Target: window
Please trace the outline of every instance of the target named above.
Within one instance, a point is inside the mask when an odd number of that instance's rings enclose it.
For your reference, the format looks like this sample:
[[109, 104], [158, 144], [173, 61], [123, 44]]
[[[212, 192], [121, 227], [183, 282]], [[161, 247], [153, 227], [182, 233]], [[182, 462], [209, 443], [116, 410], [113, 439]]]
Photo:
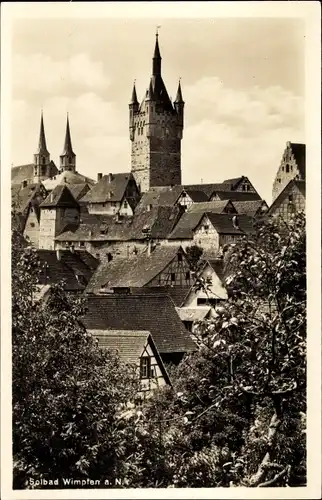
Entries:
[[293, 196], [291, 193], [288, 197], [288, 199], [291, 203], [293, 200]]
[[208, 233], [209, 227], [209, 225], [204, 225], [203, 228], [206, 233]]
[[114, 207], [116, 207], [116, 202], [111, 202], [111, 206]]
[[85, 242], [81, 242], [83, 241], [79, 242], [79, 246], [81, 247], [85, 247]]
[[251, 186], [247, 185], [247, 191], [250, 191], [250, 187]]
[[294, 166], [290, 165], [290, 171], [293, 171], [293, 167]]
[[142, 379], [146, 378], [150, 378], [151, 370], [151, 362], [150, 357], [142, 357], [140, 360], [140, 378]]
[[128, 204], [126, 200], [125, 199], [123, 204], [124, 208], [128, 208]]
[[105, 207], [106, 204], [104, 203], [102, 203], [102, 207]]
[[178, 262], [182, 262], [182, 254], [178, 254]]
[[35, 227], [35, 223], [31, 222], [30, 225], [33, 229]]
[[244, 183], [242, 186], [242, 190], [245, 191], [246, 189], [246, 187]]
[[182, 197], [185, 198], [186, 197], [186, 193], [182, 193]]
[[286, 173], [289, 173], [290, 169], [289, 170], [289, 166], [287, 163], [286, 168]]
[[190, 271], [186, 272], [186, 280], [190, 280], [190, 272], [188, 272]]
[[113, 258], [113, 257], [111, 253], [107, 253], [107, 258], [109, 263]]
[[175, 281], [175, 273], [171, 273], [171, 280], [172, 282]]

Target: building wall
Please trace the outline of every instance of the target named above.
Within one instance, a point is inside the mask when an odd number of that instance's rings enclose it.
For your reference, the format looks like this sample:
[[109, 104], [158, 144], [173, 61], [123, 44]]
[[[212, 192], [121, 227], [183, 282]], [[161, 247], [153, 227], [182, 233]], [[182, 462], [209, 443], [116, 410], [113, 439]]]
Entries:
[[55, 244], [55, 249], [64, 249], [68, 248], [70, 244], [73, 244], [75, 249], [86, 250], [101, 261], [109, 260], [110, 257], [115, 258], [125, 258], [123, 259], [135, 258], [138, 253], [141, 253], [147, 249], [147, 244], [143, 241], [136, 241], [119, 242], [95, 241], [76, 241], [72, 242], [56, 241]]
[[305, 198], [298, 188], [294, 185], [291, 190], [287, 193], [280, 202], [276, 204], [276, 206], [272, 212], [272, 216], [279, 216], [283, 218], [287, 222], [295, 211], [305, 211]]
[[273, 184], [272, 200], [274, 201], [283, 190], [290, 181], [296, 177], [301, 178], [294, 156], [291, 149], [290, 145], [287, 144], [287, 146], [283, 154], [283, 156]]
[[120, 207], [120, 202], [113, 202], [107, 201], [103, 203], [90, 203], [87, 205], [88, 209], [89, 214], [97, 214], [114, 215], [119, 211]]
[[238, 186], [236, 190], [234, 191], [241, 192], [250, 192], [254, 193], [256, 192], [252, 185], [251, 184], [248, 179], [244, 179]]
[[29, 240], [34, 247], [37, 248], [39, 247], [39, 243], [40, 225], [36, 214], [33, 207], [30, 207], [25, 226], [23, 234], [24, 237], [29, 239]]
[[66, 208], [55, 207], [51, 208], [42, 208], [41, 211], [40, 221], [39, 244], [39, 248], [44, 249], [55, 249], [55, 243], [54, 239], [63, 229], [67, 224], [75, 224], [79, 223], [79, 210], [76, 208]]
[[148, 286], [179, 286], [192, 285], [193, 281], [191, 275], [190, 267], [184, 255], [183, 254], [179, 254], [165, 269], [148, 284]]
[[194, 232], [193, 243], [201, 247], [205, 250], [209, 250], [218, 251], [220, 243], [219, 242], [219, 236], [216, 230], [211, 223], [208, 217], [204, 216], [197, 227]]
[[187, 207], [186, 208], [190, 207], [193, 203], [193, 201], [187, 193], [182, 193], [178, 199], [177, 202], [177, 204], [183, 207]]
[[149, 379], [141, 379], [141, 389], [143, 394], [147, 392], [152, 391], [158, 388], [166, 385], [166, 382], [164, 378], [160, 367], [153, 353], [151, 346], [147, 344], [145, 347], [141, 357], [150, 357], [151, 366], [154, 376]]
[[208, 294], [204, 291], [200, 290], [196, 291], [195, 290], [191, 290], [186, 298], [184, 303], [182, 307], [198, 307], [198, 298], [207, 299], [207, 298], [219, 300], [227, 300], [228, 296], [226, 290], [223, 285], [221, 281], [215, 272], [210, 265], [207, 265], [201, 273], [200, 277], [205, 279], [210, 277], [211, 281], [211, 284], [209, 288]]
[[131, 170], [138, 186], [141, 192], [145, 192], [152, 186], [161, 186], [181, 184], [181, 147], [182, 131], [177, 114], [175, 114], [156, 109], [155, 103], [149, 101], [145, 103], [145, 110], [142, 112], [134, 113], [130, 118], [130, 137], [132, 142], [131, 157]]

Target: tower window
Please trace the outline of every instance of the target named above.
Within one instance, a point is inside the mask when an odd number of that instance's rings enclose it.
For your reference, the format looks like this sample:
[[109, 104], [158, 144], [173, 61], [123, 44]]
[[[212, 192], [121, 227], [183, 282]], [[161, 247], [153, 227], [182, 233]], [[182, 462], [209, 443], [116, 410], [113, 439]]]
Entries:
[[189, 280], [190, 278], [190, 272], [188, 272], [190, 271], [186, 272], [186, 280]]
[[171, 281], [174, 282], [175, 280], [175, 273], [171, 273]]
[[289, 173], [290, 169], [289, 170], [289, 166], [287, 163], [286, 168], [286, 173]]
[[127, 208], [128, 206], [128, 204], [126, 200], [124, 200], [124, 205], [123, 203], [124, 208]]

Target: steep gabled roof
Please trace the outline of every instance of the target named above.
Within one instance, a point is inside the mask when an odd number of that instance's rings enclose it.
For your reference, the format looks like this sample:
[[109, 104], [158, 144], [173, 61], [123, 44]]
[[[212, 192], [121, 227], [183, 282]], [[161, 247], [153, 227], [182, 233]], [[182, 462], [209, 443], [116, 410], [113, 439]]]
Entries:
[[206, 202], [208, 201], [208, 197], [203, 191], [190, 189], [185, 189], [185, 191], [192, 200], [194, 202]]
[[237, 201], [242, 201], [261, 200], [261, 199], [260, 195], [256, 192], [245, 191], [241, 191], [221, 190], [217, 189], [212, 192], [211, 195], [212, 197], [215, 193], [219, 198], [221, 200], [231, 200], [232, 202]]
[[95, 272], [87, 288], [88, 292], [97, 291], [105, 284], [106, 288], [139, 287], [144, 287], [167, 267], [176, 257], [181, 248], [172, 246], [158, 246], [149, 256], [146, 251], [131, 259], [116, 259], [106, 263], [102, 263]]
[[304, 180], [306, 176], [306, 145], [301, 143], [295, 143], [291, 142], [290, 145], [291, 150], [293, 154], [299, 170], [302, 179]]
[[233, 206], [236, 208], [238, 214], [246, 214], [251, 216], [255, 216], [261, 209], [265, 207], [268, 208], [267, 203], [263, 200], [255, 200], [235, 201], [236, 200], [232, 201]]
[[277, 197], [269, 208], [267, 212], [268, 215], [271, 215], [274, 211], [275, 208], [279, 206], [279, 205], [293, 188], [295, 187], [299, 189], [303, 196], [305, 197], [305, 192], [306, 184], [305, 180], [302, 180], [292, 179], [284, 188]]
[[[21, 183], [25, 180], [30, 181], [28, 182], [33, 182], [34, 174], [34, 164], [32, 163], [28, 163], [30, 164], [26, 164], [17, 166], [11, 168], [11, 177], [12, 183], [17, 184]], [[58, 174], [58, 169], [53, 161], [50, 161], [50, 170], [52, 174], [53, 175]]]
[[234, 205], [229, 201], [231, 200], [220, 200], [218, 201], [209, 201], [198, 203], [194, 203], [187, 209], [187, 213], [194, 212], [201, 212], [206, 213], [204, 212], [215, 213], [223, 213], [226, 208], [230, 206], [233, 210], [234, 209]]
[[253, 227], [254, 220], [253, 218], [243, 214], [235, 216], [237, 217], [238, 224], [242, 231], [234, 227], [232, 220], [235, 214], [222, 214], [206, 213], [205, 216], [207, 216], [211, 223], [219, 234], [242, 234], [243, 232], [250, 233], [254, 232], [254, 225]]
[[193, 286], [167, 286], [163, 288], [165, 289], [165, 290], [171, 298], [173, 302], [176, 307], [181, 307], [181, 306], [184, 302], [185, 299], [190, 291], [192, 287]]
[[181, 353], [190, 352], [196, 349], [195, 345], [179, 318], [170, 297], [164, 295], [131, 295], [113, 294], [105, 296], [88, 296], [88, 310], [83, 322], [88, 330], [145, 330], [150, 331], [157, 348], [161, 354], [166, 353]]
[[41, 183], [31, 183], [22, 189], [20, 184], [16, 185], [16, 184], [12, 185], [11, 191], [12, 195], [12, 205], [16, 212], [23, 213], [28, 209], [29, 205], [33, 201], [34, 206], [39, 205], [44, 199], [43, 193], [47, 193], [46, 192]]
[[88, 330], [98, 341], [98, 345], [102, 348], [106, 348], [112, 350], [116, 350], [123, 362], [135, 365], [139, 365], [140, 358], [146, 345], [149, 344], [161, 370], [163, 376], [168, 384], [170, 384], [170, 380], [152, 336], [149, 331], [141, 330]]
[[184, 190], [183, 186], [179, 185], [171, 186], [154, 187], [150, 188], [147, 192], [143, 193], [142, 197], [139, 203], [136, 208], [136, 212], [143, 210], [149, 205], [156, 206], [174, 206], [181, 194]]
[[203, 216], [203, 212], [185, 212], [181, 217], [171, 233], [169, 234], [168, 239], [193, 239], [193, 232], [199, 223]]
[[57, 185], [53, 190], [41, 204], [40, 206], [41, 208], [52, 207], [72, 207], [79, 208], [79, 205], [66, 185]]
[[[64, 280], [65, 282], [65, 290], [84, 290], [94, 271], [94, 257], [89, 257], [92, 263], [90, 267], [87, 262], [88, 256], [86, 251], [80, 251], [70, 252], [69, 250], [57, 252], [53, 250], [49, 250], [37, 249], [37, 255], [40, 263], [43, 267], [39, 280], [39, 285], [57, 284]], [[95, 265], [98, 266], [98, 260], [95, 259]]]
[[183, 186], [185, 190], [192, 191], [200, 191], [204, 193], [207, 197], [209, 200], [209, 198], [213, 192], [221, 186], [222, 186], [222, 183], [212, 183], [210, 184], [197, 184], [185, 185]]
[[113, 174], [104, 175], [100, 181], [94, 185], [90, 191], [82, 198], [82, 202], [93, 203], [116, 202], [121, 202], [123, 198], [128, 184], [130, 180], [134, 180], [132, 173], [117, 173]]
[[87, 183], [81, 183], [77, 184], [68, 184], [68, 188], [74, 197], [78, 202], [90, 189], [90, 185]]

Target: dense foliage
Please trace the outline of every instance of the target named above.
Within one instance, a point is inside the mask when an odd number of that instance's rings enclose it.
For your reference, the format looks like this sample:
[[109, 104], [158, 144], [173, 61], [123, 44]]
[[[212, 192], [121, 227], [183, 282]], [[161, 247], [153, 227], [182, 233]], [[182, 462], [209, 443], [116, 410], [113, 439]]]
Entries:
[[86, 331], [79, 319], [84, 314], [84, 304], [81, 298], [72, 298], [65, 294], [61, 286], [53, 287], [46, 302], [37, 300], [37, 281], [40, 269], [36, 253], [29, 245], [24, 245], [18, 232], [14, 228], [12, 240], [12, 350], [13, 370], [12, 377], [14, 488], [21, 488], [30, 485], [30, 477], [34, 480], [58, 478], [61, 488], [63, 478], [81, 479], [85, 478], [110, 480], [112, 484], [116, 477], [127, 478], [129, 466], [127, 462], [133, 432], [126, 420], [119, 419], [122, 407], [137, 395], [137, 382], [132, 370], [121, 363], [118, 357], [110, 352], [99, 349], [96, 341]]
[[[135, 380], [132, 373], [111, 353], [100, 351], [79, 321], [83, 311], [83, 301], [68, 298], [58, 286], [44, 306], [34, 301], [34, 296], [38, 269], [35, 254], [29, 246], [23, 248], [15, 232], [13, 239], [13, 402], [15, 477], [17, 486], [24, 486], [27, 476], [43, 477], [47, 475], [100, 478], [108, 478], [112, 486], [115, 478], [126, 479], [126, 485], [132, 487], [292, 486], [306, 484], [305, 418], [306, 406], [306, 277], [305, 216], [298, 213], [287, 227], [273, 220], [258, 221], [255, 233], [244, 237], [225, 252], [225, 278], [229, 299], [216, 307], [214, 317], [199, 324], [195, 333], [198, 351], [186, 357], [178, 367], [170, 367], [169, 372], [173, 385], [157, 392], [139, 408], [129, 402], [135, 399]], [[201, 253], [194, 249], [191, 255], [197, 264]]]

